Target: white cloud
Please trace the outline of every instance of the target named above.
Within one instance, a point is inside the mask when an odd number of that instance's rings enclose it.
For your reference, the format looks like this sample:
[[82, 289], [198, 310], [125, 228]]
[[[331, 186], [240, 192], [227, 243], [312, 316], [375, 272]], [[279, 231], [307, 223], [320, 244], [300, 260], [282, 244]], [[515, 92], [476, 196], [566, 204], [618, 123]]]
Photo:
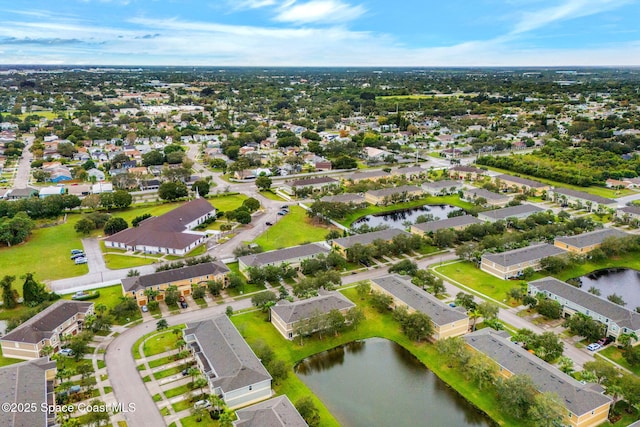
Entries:
[[336, 0], [313, 0], [308, 2], [299, 4], [292, 2], [282, 7], [279, 13], [275, 18], [276, 21], [283, 22], [289, 22], [298, 24], [319, 23], [333, 23], [350, 21], [357, 18], [366, 12], [365, 8], [360, 5], [353, 6]]
[[230, 7], [235, 10], [256, 9], [265, 7], [269, 6], [273, 6], [277, 4], [277, 0], [250, 0], [236, 1], [232, 0], [228, 2]]
[[521, 18], [515, 25], [511, 33], [515, 35], [535, 30], [560, 21], [569, 20], [592, 15], [618, 8], [630, 2], [630, 0], [566, 0], [560, 4], [546, 8], [531, 12], [523, 12]]

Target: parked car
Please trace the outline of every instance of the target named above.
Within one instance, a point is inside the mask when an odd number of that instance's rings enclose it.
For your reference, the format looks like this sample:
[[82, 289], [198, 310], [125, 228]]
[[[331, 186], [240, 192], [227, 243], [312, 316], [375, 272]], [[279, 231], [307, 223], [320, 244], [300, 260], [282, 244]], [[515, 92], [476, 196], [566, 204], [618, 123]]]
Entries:
[[82, 252], [81, 252], [71, 255], [70, 259], [73, 260], [74, 260], [80, 257], [85, 257], [85, 254]]
[[141, 306], [142, 313], [143, 312], [148, 312], [148, 308], [147, 305], [145, 305]]
[[197, 409], [203, 408], [207, 408], [211, 406], [211, 403], [207, 400], [199, 400], [194, 404], [194, 408]]
[[287, 214], [288, 212], [289, 211], [281, 210], [276, 214], [282, 216], [283, 216]]
[[603, 345], [596, 343], [592, 343], [587, 346], [587, 349], [591, 351], [595, 351], [603, 347], [601, 346]]
[[280, 209], [288, 210], [289, 208], [289, 206], [288, 205], [284, 205], [280, 207], [282, 208]]
[[182, 375], [183, 376], [187, 376], [189, 374], [189, 370], [188, 369], [184, 369], [184, 371], [183, 369], [181, 373]]
[[272, 226], [273, 224], [270, 222], [266, 222], [267, 227], [268, 226]]
[[77, 249], [72, 249], [71, 251], [71, 255], [82, 254], [83, 252], [83, 250]]
[[180, 304], [181, 308], [185, 309], [186, 307], [187, 309], [188, 305], [186, 301], [181, 301]]
[[85, 264], [88, 262], [86, 258], [84, 257], [79, 257], [75, 259], [75, 263], [76, 265]]
[[59, 353], [61, 355], [70, 357], [74, 355], [74, 353], [72, 349], [67, 348], [63, 348]]

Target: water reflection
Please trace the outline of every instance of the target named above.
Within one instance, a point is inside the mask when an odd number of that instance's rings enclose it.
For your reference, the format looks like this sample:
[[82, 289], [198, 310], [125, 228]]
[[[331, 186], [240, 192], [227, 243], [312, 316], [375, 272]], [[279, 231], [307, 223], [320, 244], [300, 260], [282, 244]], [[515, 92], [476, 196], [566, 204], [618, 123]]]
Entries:
[[431, 214], [436, 220], [441, 219], [446, 219], [448, 214], [453, 211], [460, 210], [459, 208], [449, 205], [425, 205], [414, 208], [401, 210], [374, 215], [368, 215], [359, 219], [352, 224], [352, 227], [357, 228], [365, 224], [371, 227], [375, 227], [381, 225], [387, 225], [392, 228], [398, 228], [403, 229], [408, 221], [413, 224], [417, 219], [421, 215]]
[[598, 289], [601, 298], [606, 298], [614, 293], [622, 297], [626, 305], [624, 306], [632, 310], [640, 305], [640, 271], [622, 268], [613, 268], [609, 269], [597, 270], [579, 278], [582, 290], [587, 291], [592, 288]]
[[493, 422], [439, 379], [404, 348], [388, 340], [374, 338], [345, 345], [305, 359], [296, 368], [296, 372], [300, 377], [326, 405], [343, 427], [392, 426], [396, 427], [415, 426], [492, 426]]

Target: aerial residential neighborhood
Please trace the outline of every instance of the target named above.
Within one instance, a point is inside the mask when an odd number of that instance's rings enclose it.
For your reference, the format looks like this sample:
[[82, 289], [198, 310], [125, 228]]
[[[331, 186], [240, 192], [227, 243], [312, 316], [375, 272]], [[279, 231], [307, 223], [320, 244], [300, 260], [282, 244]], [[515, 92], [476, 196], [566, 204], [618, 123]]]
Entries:
[[636, 38], [637, 2], [497, 2], [377, 4], [344, 0], [208, 2], [69, 1], [54, 5], [38, 0], [2, 9], [0, 35], [0, 427], [152, 427], [569, 426], [640, 426], [640, 79]]

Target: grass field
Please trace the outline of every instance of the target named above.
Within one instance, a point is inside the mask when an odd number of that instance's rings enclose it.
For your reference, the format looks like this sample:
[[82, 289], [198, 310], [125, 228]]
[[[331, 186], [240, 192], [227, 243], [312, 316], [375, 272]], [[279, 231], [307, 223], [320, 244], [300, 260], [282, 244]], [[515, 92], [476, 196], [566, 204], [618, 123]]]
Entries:
[[582, 276], [597, 270], [609, 268], [623, 267], [640, 270], [640, 257], [638, 257], [638, 253], [629, 253], [624, 255], [613, 257], [603, 261], [595, 263], [593, 262], [585, 262], [587, 263], [577, 265], [569, 269], [564, 270], [555, 276], [562, 280], [567, 280], [571, 278]]
[[271, 191], [260, 191], [259, 194], [266, 198], [273, 200], [280, 201], [285, 201], [285, 199], [284, 199], [273, 192]]
[[313, 224], [306, 215], [306, 211], [298, 206], [290, 206], [290, 213], [281, 217], [274, 225], [267, 228], [265, 232], [253, 241], [259, 245], [266, 251], [298, 245], [308, 242], [322, 241], [328, 233], [333, 227]]
[[[592, 186], [590, 187], [582, 187], [541, 178], [523, 174], [517, 172], [517, 175], [522, 177], [545, 183], [557, 187], [561, 187], [583, 192], [607, 198], [614, 198], [634, 194], [637, 192], [627, 189], [616, 190], [603, 187]], [[487, 169], [500, 172], [511, 175], [516, 175], [516, 173], [511, 171], [492, 167], [487, 167]]]
[[[37, 281], [52, 280], [83, 275], [88, 272], [88, 265], [76, 265], [70, 258], [70, 250], [76, 248], [82, 248], [81, 237], [74, 229], [75, 223], [80, 219], [80, 215], [73, 214], [68, 216], [68, 221], [63, 224], [51, 227], [35, 229], [27, 242], [13, 247], [4, 247], [0, 249], [0, 271], [4, 275], [11, 275], [19, 278], [29, 271], [33, 273]], [[18, 293], [22, 293], [22, 286], [17, 286]]]
[[[175, 329], [182, 329], [186, 326], [183, 324], [174, 326], [164, 331], [160, 332], [155, 331], [144, 335], [138, 339], [135, 343], [132, 348], [132, 352], [134, 359], [138, 359], [142, 358], [139, 349], [141, 344], [145, 341], [145, 352], [147, 348], [147, 342], [150, 342], [149, 346], [150, 350], [153, 350], [152, 341], [152, 337], [159, 336], [163, 336], [169, 334], [174, 335], [172, 331]], [[161, 352], [165, 350], [159, 351]]]
[[[284, 361], [292, 370], [296, 363], [309, 356], [352, 341], [374, 337], [382, 337], [396, 342], [407, 349], [432, 371], [457, 391], [501, 425], [525, 425], [520, 422], [506, 417], [500, 411], [494, 395], [480, 390], [472, 384], [454, 368], [448, 368], [443, 356], [437, 353], [434, 346], [429, 343], [415, 343], [408, 340], [401, 331], [398, 325], [392, 318], [390, 313], [379, 314], [370, 307], [368, 301], [361, 301], [358, 297], [354, 288], [343, 291], [346, 296], [363, 308], [367, 320], [355, 330], [347, 330], [337, 337], [320, 340], [316, 338], [306, 339], [302, 347], [299, 340], [289, 341], [284, 339], [266, 319], [265, 314], [260, 312], [250, 312], [230, 318], [250, 345], [259, 340], [263, 341], [273, 349], [276, 357]], [[276, 394], [286, 394], [293, 403], [302, 397], [311, 396], [320, 412], [320, 426], [339, 426], [338, 422], [300, 379], [291, 370], [288, 378], [274, 388]]]
[[624, 359], [623, 355], [622, 350], [618, 349], [613, 343], [604, 349], [596, 353], [596, 358], [598, 354], [600, 354], [615, 362], [621, 366], [631, 371], [636, 375], [640, 375], [640, 366], [632, 366]]
[[221, 211], [225, 212], [233, 210], [241, 206], [244, 200], [246, 200], [248, 197], [242, 194], [229, 194], [231, 195], [226, 195], [208, 198], [208, 201], [215, 207], [217, 211]]
[[397, 210], [414, 208], [419, 206], [428, 205], [438, 205], [447, 204], [465, 209], [470, 209], [475, 206], [468, 202], [460, 200], [459, 196], [455, 195], [449, 196], [431, 196], [405, 203], [399, 203], [387, 206], [380, 206], [370, 205], [364, 208], [356, 210], [337, 222], [347, 227], [360, 218], [369, 215], [373, 215]]
[[[512, 288], [520, 285], [522, 281], [502, 280], [483, 271], [476, 267], [473, 263], [467, 262], [457, 262], [436, 267], [435, 271], [464, 285], [503, 304], [508, 304], [507, 292]], [[536, 275], [532, 280], [542, 277], [542, 275]]]
[[134, 256], [115, 254], [106, 254], [102, 256], [104, 257], [105, 263], [108, 268], [113, 270], [117, 269], [134, 268], [138, 266], [146, 265], [151, 264], [158, 262], [158, 259], [152, 256], [142, 257], [138, 256]]
[[[96, 299], [88, 300], [96, 306], [99, 304], [104, 304], [108, 309], [112, 308], [120, 302], [120, 298], [123, 296], [122, 291], [122, 287], [119, 285], [115, 285], [97, 289], [96, 290], [100, 292], [100, 296]], [[61, 296], [63, 299], [70, 300], [73, 294], [66, 294]]]

